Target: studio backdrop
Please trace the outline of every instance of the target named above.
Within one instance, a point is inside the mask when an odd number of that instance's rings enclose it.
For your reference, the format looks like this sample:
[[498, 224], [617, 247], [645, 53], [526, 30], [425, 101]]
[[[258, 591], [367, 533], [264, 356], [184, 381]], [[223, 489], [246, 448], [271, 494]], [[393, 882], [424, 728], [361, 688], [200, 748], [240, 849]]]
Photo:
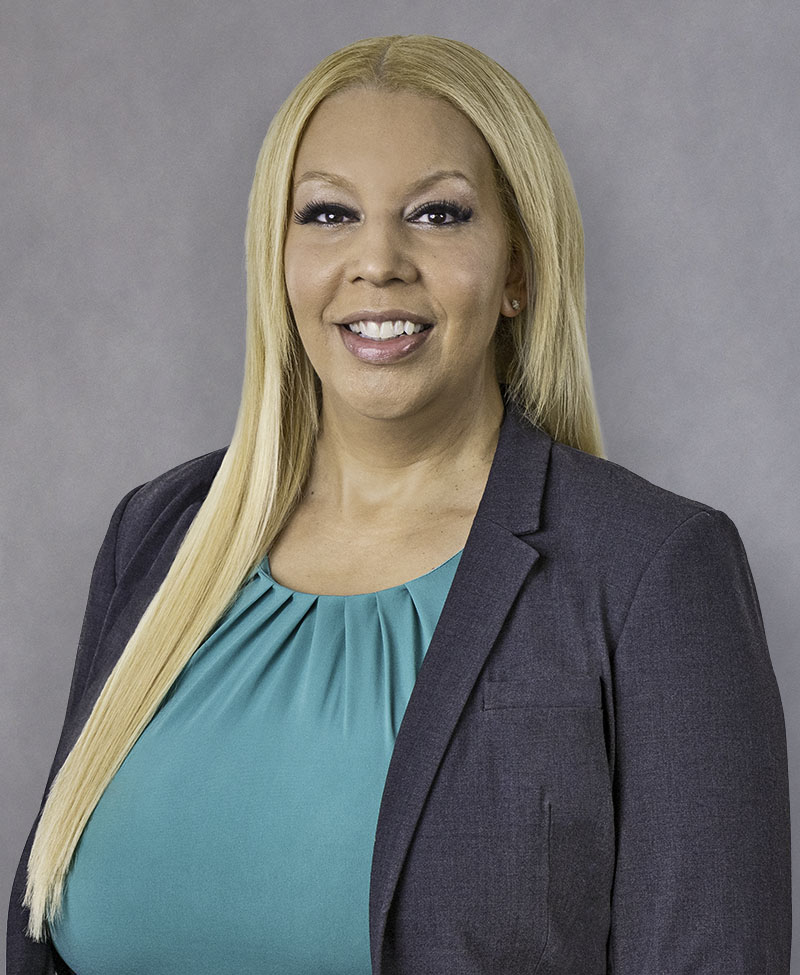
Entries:
[[586, 236], [589, 349], [607, 456], [662, 486], [725, 511], [736, 522], [749, 556], [786, 716], [796, 835], [800, 835], [800, 708], [800, 610], [799, 408], [800, 122], [797, 94], [798, 7], [787, 0], [759, 4], [738, 0], [566, 3], [514, 0], [497, 7], [473, 0], [429, 6], [406, 0], [384, 5], [322, 2], [65, 0], [57, 5], [6, 0], [0, 19], [0, 248], [0, 375], [2, 379], [2, 654], [0, 666], [0, 888], [5, 906], [22, 846], [38, 806], [63, 718], [92, 566], [114, 506], [130, 488], [187, 459], [229, 443], [240, 395], [244, 349], [244, 231], [249, 184], [268, 122], [296, 82], [327, 53], [355, 39], [382, 34], [432, 33], [472, 43], [507, 67], [537, 99], [559, 140], [575, 184]]

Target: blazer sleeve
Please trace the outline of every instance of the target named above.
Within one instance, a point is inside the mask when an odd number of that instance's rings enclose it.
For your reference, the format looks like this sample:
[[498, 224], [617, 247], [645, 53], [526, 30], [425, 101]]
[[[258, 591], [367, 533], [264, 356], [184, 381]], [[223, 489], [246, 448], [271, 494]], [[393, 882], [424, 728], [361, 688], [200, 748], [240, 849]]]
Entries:
[[[117, 583], [116, 559], [117, 541], [120, 523], [129, 500], [140, 488], [136, 487], [127, 493], [115, 508], [94, 565], [78, 646], [68, 700], [66, 715], [61, 734], [62, 739], [79, 700], [84, 691], [98, 645], [109, 605]], [[7, 926], [7, 975], [49, 975], [53, 972], [64, 970], [57, 962], [49, 944], [33, 942], [24, 935], [28, 920], [28, 910], [21, 905], [27, 878], [27, 863], [35, 831], [47, 792], [57, 770], [59, 746], [56, 759], [52, 764], [39, 811], [24, 848], [12, 887]]]
[[613, 779], [617, 848], [607, 966], [611, 975], [781, 975], [789, 974], [791, 927], [789, 790], [785, 725], [780, 695], [769, 655], [756, 590], [741, 538], [726, 513], [714, 509], [694, 514], [677, 527], [661, 545], [641, 577], [614, 653], [615, 762]]

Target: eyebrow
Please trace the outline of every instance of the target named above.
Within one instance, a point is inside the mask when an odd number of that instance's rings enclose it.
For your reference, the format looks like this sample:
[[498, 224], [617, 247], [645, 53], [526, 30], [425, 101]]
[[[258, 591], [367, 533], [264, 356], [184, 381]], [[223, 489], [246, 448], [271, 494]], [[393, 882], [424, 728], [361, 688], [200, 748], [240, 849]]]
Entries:
[[[413, 194], [426, 190], [437, 182], [447, 179], [458, 179], [464, 181], [472, 188], [474, 183], [461, 171], [457, 170], [438, 170], [412, 183], [408, 190]], [[343, 176], [322, 171], [311, 170], [304, 173], [295, 181], [294, 186], [295, 190], [304, 182], [316, 180], [330, 183], [350, 192], [356, 193], [355, 185]]]

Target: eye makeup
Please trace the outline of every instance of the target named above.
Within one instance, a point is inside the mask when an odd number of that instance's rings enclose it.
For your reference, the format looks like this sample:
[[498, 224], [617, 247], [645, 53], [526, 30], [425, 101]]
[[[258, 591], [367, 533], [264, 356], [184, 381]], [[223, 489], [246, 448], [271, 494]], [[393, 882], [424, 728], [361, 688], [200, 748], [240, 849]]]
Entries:
[[[323, 226], [340, 226], [343, 219], [356, 218], [357, 214], [351, 208], [314, 199], [293, 213], [294, 221], [299, 224], [317, 223]], [[414, 210], [408, 219], [415, 222], [422, 216], [429, 214], [443, 215], [449, 219], [439, 222], [431, 220], [426, 222], [428, 226], [449, 226], [466, 223], [472, 218], [473, 208], [464, 206], [455, 201], [443, 199], [426, 203]], [[327, 219], [320, 220], [320, 216]], [[328, 217], [335, 218], [328, 221]]]
[[454, 218], [446, 223], [439, 223], [428, 221], [431, 226], [447, 226], [453, 223], [465, 223], [471, 219], [473, 212], [471, 207], [464, 206], [452, 200], [442, 199], [425, 204], [413, 212], [409, 219], [413, 219], [426, 214], [443, 214]]
[[326, 226], [337, 225], [332, 222], [318, 220], [319, 216], [345, 218], [356, 216], [353, 210], [338, 204], [333, 204], [313, 199], [293, 214], [295, 222], [301, 224], [316, 222]]

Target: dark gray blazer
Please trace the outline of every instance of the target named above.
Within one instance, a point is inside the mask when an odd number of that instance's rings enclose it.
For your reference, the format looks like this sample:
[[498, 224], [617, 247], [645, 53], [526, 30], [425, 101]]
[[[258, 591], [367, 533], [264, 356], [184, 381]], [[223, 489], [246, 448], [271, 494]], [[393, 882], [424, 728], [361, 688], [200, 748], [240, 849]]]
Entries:
[[[526, 973], [561, 975], [788, 975], [790, 947], [790, 853], [788, 777], [784, 718], [749, 565], [736, 527], [724, 512], [657, 487], [626, 469], [552, 440], [508, 406], [485, 492], [396, 739], [380, 808], [371, 875], [369, 924], [374, 975], [506, 975]], [[63, 763], [114, 663], [163, 577], [222, 460], [224, 448], [187, 462], [128, 493], [117, 506], [94, 569], [64, 727], [50, 777]], [[8, 972], [13, 975], [67, 971], [50, 947], [26, 940], [22, 894], [27, 847], [15, 882], [9, 920]]]

